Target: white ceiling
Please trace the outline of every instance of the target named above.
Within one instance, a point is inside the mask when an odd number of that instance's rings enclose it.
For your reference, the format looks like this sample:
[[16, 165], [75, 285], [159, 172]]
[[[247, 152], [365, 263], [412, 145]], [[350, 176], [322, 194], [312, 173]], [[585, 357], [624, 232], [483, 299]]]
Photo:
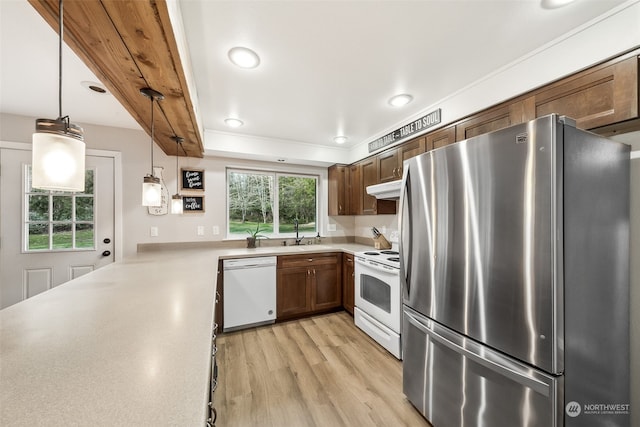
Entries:
[[[472, 83], [614, 8], [625, 0], [582, 0], [558, 9], [543, 9], [538, 0], [357, 1], [253, 1], [179, 0], [199, 103], [198, 108], [204, 129], [321, 145], [334, 146], [333, 137], [341, 133], [348, 137], [347, 147], [366, 141]], [[38, 117], [55, 118], [57, 114], [57, 35], [25, 0], [0, 0], [0, 112]], [[97, 79], [67, 48], [64, 57], [64, 91], [63, 112], [75, 122], [134, 128], [140, 128], [112, 96], [94, 94], [81, 86], [80, 81]], [[229, 62], [226, 52], [234, 46], [247, 46], [261, 56], [261, 66], [251, 70], [240, 69]], [[415, 100], [405, 107], [393, 108], [386, 103], [392, 95], [404, 92], [412, 94]], [[238, 117], [246, 124], [238, 129], [230, 129], [223, 124], [226, 117]]]

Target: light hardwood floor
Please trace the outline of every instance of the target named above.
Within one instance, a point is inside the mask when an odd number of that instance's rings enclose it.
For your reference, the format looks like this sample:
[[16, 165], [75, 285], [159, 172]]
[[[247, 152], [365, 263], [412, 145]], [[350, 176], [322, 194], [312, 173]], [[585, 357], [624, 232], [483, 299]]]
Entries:
[[224, 334], [218, 337], [219, 384], [215, 396], [218, 415], [216, 427], [272, 426], [276, 427], [333, 426], [430, 426], [402, 394], [402, 364], [354, 326], [352, 317], [344, 311], [305, 319]]

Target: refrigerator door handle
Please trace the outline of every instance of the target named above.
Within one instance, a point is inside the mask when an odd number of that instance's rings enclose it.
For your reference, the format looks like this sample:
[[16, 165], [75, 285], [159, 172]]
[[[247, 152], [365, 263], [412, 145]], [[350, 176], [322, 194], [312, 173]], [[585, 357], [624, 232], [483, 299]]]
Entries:
[[[487, 357], [489, 352], [493, 354], [496, 352], [468, 338], [462, 338], [464, 343], [464, 347], [457, 344], [446, 338], [424, 323], [414, 315], [405, 309], [404, 314], [409, 322], [428, 336], [433, 340], [468, 358], [476, 363], [485, 367], [515, 382], [533, 390], [542, 395], [546, 396], [550, 396], [552, 392], [550, 385], [531, 376], [535, 369], [522, 366], [515, 366], [515, 363], [503, 360], [513, 366], [507, 366], [498, 360], [491, 360]], [[504, 356], [497, 355], [490, 359], [504, 358]], [[485, 353], [484, 357], [478, 353]], [[431, 320], [430, 323], [435, 324]]]
[[403, 290], [405, 299], [409, 299], [411, 276], [411, 254], [413, 250], [413, 238], [411, 230], [412, 225], [411, 210], [411, 202], [408, 190], [410, 183], [410, 166], [404, 168], [402, 189], [400, 199], [400, 229], [399, 250], [401, 259], [400, 268], [400, 274], [403, 285]]

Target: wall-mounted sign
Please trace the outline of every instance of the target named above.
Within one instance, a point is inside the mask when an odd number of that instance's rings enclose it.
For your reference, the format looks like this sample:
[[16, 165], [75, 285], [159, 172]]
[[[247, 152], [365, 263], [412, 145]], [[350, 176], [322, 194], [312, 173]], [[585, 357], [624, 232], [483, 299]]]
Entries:
[[204, 213], [204, 196], [183, 196], [183, 213]]
[[422, 132], [428, 128], [440, 123], [441, 121], [441, 109], [438, 109], [408, 124], [373, 141], [368, 144], [368, 149], [370, 153], [398, 141], [406, 138], [417, 133]]
[[182, 174], [181, 184], [183, 190], [204, 190], [204, 170], [182, 169]]

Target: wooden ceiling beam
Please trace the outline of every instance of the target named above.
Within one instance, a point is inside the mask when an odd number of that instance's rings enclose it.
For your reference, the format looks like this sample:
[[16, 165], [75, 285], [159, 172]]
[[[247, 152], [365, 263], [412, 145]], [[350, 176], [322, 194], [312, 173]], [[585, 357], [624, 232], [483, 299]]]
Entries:
[[[155, 125], [155, 141], [167, 155], [176, 155], [177, 146], [172, 137], [177, 136], [184, 138], [183, 146], [189, 157], [203, 157], [204, 149], [196, 114], [190, 96], [165, 0], [65, 0], [64, 5], [64, 40], [69, 46], [141, 126], [150, 135], [151, 101], [140, 94], [140, 88], [149, 87], [162, 93], [165, 98], [156, 104]], [[40, 15], [58, 32], [58, 0], [28, 0]]]

